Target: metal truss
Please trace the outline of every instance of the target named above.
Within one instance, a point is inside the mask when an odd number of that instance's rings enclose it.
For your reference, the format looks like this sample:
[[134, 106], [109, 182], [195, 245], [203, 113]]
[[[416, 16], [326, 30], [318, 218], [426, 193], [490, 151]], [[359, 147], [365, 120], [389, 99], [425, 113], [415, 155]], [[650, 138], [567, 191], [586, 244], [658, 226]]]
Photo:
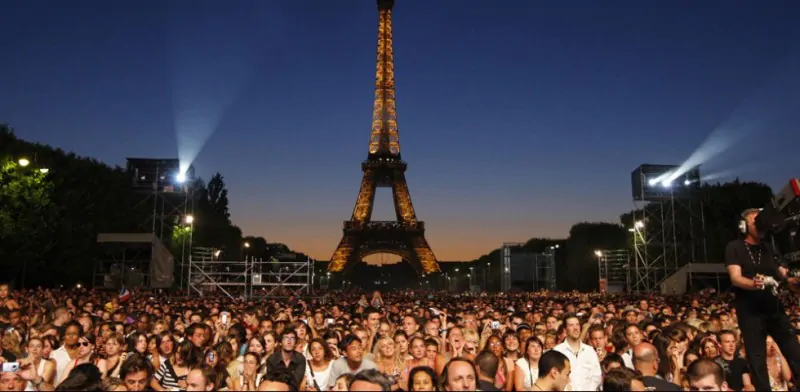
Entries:
[[512, 252], [512, 248], [517, 248], [522, 247], [525, 243], [515, 242], [503, 242], [501, 248], [502, 248], [501, 283], [501, 291], [506, 292], [510, 291], [511, 287], [511, 270]]
[[634, 257], [630, 281], [630, 290], [638, 292], [654, 292], [659, 290], [659, 284], [687, 263], [707, 262], [707, 251], [706, 247], [704, 209], [702, 200], [695, 198], [681, 198], [673, 196], [667, 199], [636, 206], [633, 217], [634, 223], [631, 229]]
[[296, 296], [312, 294], [313, 283], [314, 279], [314, 262], [310, 258], [304, 261], [282, 262], [277, 262], [274, 260], [268, 262], [258, 261], [251, 263], [252, 273], [252, 281], [249, 294], [249, 298], [257, 298], [294, 295]]
[[555, 291], [556, 287], [555, 250], [558, 246], [550, 246], [544, 253], [538, 254], [534, 254], [533, 281], [533, 290], [538, 291], [542, 290]]
[[313, 261], [309, 259], [301, 262], [293, 261], [287, 262], [278, 260], [274, 258], [266, 261], [260, 259], [248, 258], [237, 261], [229, 261], [217, 260], [218, 250], [211, 248], [196, 248], [189, 261], [190, 265], [187, 284], [190, 296], [196, 295], [200, 296], [222, 294], [231, 299], [240, 298], [257, 298], [294, 295], [308, 295], [312, 293], [312, 284], [314, 277]]
[[626, 249], [616, 249], [612, 250], [597, 250], [596, 255], [598, 258], [598, 270], [600, 291], [618, 292], [630, 290], [631, 280], [632, 276], [629, 272], [630, 260], [630, 252]]
[[[526, 280], [530, 279], [532, 291], [547, 290], [555, 290], [556, 286], [555, 267], [555, 250], [557, 246], [548, 247], [546, 251], [542, 253], [536, 253], [528, 251], [521, 255], [519, 254], [514, 255], [513, 248], [521, 248], [526, 244], [517, 242], [506, 242], [501, 245], [502, 252], [501, 269], [501, 291], [507, 292], [512, 289], [512, 273], [516, 276], [518, 281], [522, 279]], [[524, 259], [520, 264], [520, 258]]]

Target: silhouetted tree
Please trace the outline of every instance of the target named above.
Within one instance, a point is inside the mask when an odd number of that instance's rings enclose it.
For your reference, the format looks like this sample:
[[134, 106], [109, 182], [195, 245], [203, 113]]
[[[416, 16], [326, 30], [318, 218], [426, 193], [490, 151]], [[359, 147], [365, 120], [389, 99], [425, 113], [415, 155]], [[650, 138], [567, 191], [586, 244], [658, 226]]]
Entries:
[[223, 177], [220, 173], [216, 173], [206, 185], [200, 178], [192, 184], [191, 193], [193, 198], [195, 219], [194, 224], [193, 246], [201, 246], [221, 249], [224, 254], [220, 257], [227, 260], [241, 260], [243, 253], [242, 231], [231, 223], [228, 207], [228, 192]]

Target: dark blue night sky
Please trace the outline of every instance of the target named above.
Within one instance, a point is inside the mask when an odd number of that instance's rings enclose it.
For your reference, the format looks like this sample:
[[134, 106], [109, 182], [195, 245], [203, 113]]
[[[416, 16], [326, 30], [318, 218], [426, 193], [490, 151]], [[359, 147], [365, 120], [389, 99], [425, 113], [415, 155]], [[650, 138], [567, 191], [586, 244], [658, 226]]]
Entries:
[[[571, 225], [580, 221], [618, 221], [618, 215], [632, 208], [629, 173], [641, 163], [681, 164], [711, 135], [710, 145], [740, 136], [728, 152], [710, 157], [703, 170], [723, 181], [735, 178], [763, 181], [777, 189], [800, 173], [796, 150], [800, 142], [800, 3], [793, 1], [503, 1], [397, 0], [393, 16], [399, 127], [403, 158], [409, 163], [408, 182], [419, 218], [427, 222], [430, 243], [441, 260], [473, 259], [506, 241], [522, 241], [534, 236], [565, 237]], [[285, 243], [318, 258], [328, 258], [341, 237], [341, 221], [350, 217], [361, 178], [360, 163], [367, 155], [374, 81], [377, 13], [374, 0], [320, 1], [6, 1], [0, 2], [0, 122], [8, 122], [21, 137], [95, 157], [111, 164], [123, 164], [126, 156], [193, 158], [198, 174], [206, 179], [219, 170], [230, 188], [232, 218], [246, 233]], [[374, 219], [392, 218], [390, 191], [379, 191]]]

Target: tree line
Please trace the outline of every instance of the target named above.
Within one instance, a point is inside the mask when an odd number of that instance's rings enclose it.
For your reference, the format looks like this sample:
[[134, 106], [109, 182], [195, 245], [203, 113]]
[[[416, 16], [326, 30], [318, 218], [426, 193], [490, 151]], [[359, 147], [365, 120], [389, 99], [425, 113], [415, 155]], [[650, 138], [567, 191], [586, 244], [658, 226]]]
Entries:
[[[97, 243], [97, 234], [105, 233], [150, 232], [143, 224], [152, 218], [152, 207], [140, 202], [142, 196], [133, 192], [131, 176], [124, 168], [110, 166], [98, 161], [56, 148], [19, 139], [9, 126], [0, 124], [0, 269], [3, 273], [3, 280], [25, 287], [69, 285], [78, 283], [91, 284], [93, 272], [101, 252]], [[282, 244], [268, 244], [262, 237], [243, 237], [240, 229], [231, 222], [228, 206], [228, 192], [222, 174], [216, 173], [206, 182], [199, 178], [188, 184], [194, 219], [192, 245], [221, 249], [229, 260], [239, 259], [246, 254], [263, 258], [293, 252]], [[177, 263], [181, 254], [180, 249], [189, 236], [171, 224], [162, 239], [172, 250]], [[245, 251], [245, 241], [251, 246]]]

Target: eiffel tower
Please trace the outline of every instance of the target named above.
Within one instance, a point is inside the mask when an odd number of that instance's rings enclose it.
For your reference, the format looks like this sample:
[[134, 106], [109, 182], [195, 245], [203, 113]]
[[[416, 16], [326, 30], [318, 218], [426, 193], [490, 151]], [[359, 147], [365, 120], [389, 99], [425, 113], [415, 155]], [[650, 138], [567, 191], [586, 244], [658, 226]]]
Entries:
[[[376, 253], [391, 253], [399, 256], [411, 264], [418, 274], [428, 274], [440, 272], [440, 267], [424, 235], [424, 222], [417, 220], [410, 196], [405, 176], [407, 164], [401, 159], [396, 110], [392, 34], [392, 10], [395, 0], [378, 0], [379, 20], [375, 92], [372, 127], [367, 159], [362, 164], [363, 178], [351, 220], [344, 222], [343, 237], [333, 255], [328, 267], [328, 272], [343, 272], [353, 267], [365, 257]], [[391, 187], [397, 221], [371, 221], [376, 187]]]

